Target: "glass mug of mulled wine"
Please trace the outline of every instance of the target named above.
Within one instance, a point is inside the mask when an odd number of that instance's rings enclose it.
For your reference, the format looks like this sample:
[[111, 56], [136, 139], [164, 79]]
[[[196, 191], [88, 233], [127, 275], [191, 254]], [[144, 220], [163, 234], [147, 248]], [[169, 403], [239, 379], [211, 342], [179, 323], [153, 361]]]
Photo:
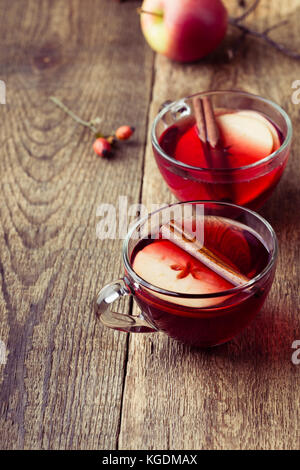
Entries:
[[[272, 285], [275, 272], [277, 252], [277, 242], [275, 233], [269, 223], [259, 215], [249, 209], [228, 203], [199, 201], [180, 203], [167, 206], [152, 213], [134, 224], [127, 235], [123, 246], [124, 278], [106, 286], [99, 292], [96, 302], [96, 313], [105, 326], [127, 332], [147, 332], [162, 331], [172, 338], [197, 347], [208, 347], [220, 344], [230, 340], [245, 328], [260, 310]], [[110, 304], [124, 296], [133, 296], [141, 311], [139, 316], [117, 313], [110, 310]]]
[[292, 135], [292, 127], [290, 119], [284, 110], [276, 104], [259, 96], [240, 91], [211, 91], [197, 94], [163, 106], [153, 123], [152, 132], [152, 144], [155, 158], [159, 169], [166, 183], [178, 200], [182, 201], [197, 200], [215, 200], [233, 203], [254, 209], [261, 207], [271, 194], [281, 177], [289, 157]]

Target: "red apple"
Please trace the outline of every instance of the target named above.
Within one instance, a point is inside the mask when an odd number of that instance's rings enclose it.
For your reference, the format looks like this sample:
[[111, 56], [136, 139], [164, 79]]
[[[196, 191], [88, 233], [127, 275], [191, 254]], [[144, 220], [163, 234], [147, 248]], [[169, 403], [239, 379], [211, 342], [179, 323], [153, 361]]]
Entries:
[[165, 55], [171, 59], [181, 62], [191, 62], [199, 59], [205, 56], [216, 48], [222, 40], [226, 32], [228, 14], [221, 0], [144, 0], [141, 10], [141, 25], [144, 36], [151, 47], [156, 51]]

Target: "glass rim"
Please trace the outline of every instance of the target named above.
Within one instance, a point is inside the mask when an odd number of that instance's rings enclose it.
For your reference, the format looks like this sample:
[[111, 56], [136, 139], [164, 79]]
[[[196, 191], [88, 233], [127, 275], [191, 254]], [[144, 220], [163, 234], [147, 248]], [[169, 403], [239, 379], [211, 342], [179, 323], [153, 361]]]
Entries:
[[[157, 115], [154, 120], [151, 131], [151, 141], [157, 152], [164, 158], [170, 162], [182, 168], [190, 170], [212, 173], [220, 173], [224, 172], [228, 173], [255, 168], [265, 164], [274, 159], [283, 151], [287, 148], [291, 141], [293, 132], [292, 123], [288, 115], [281, 106], [271, 100], [252, 93], [236, 90], [211, 90], [213, 91], [208, 91], [196, 93], [172, 102], [164, 107]], [[167, 112], [176, 104], [184, 103], [187, 100], [198, 96], [219, 95], [222, 94], [238, 94], [247, 96], [270, 105], [278, 111], [284, 119], [287, 126], [287, 135], [279, 148], [266, 157], [251, 164], [240, 167], [229, 168], [206, 168], [193, 166], [177, 160], [170, 156], [163, 150], [158, 141], [155, 132], [158, 123]]]
[[[135, 282], [152, 291], [175, 298], [200, 299], [215, 298], [235, 294], [253, 287], [258, 282], [271, 270], [276, 260], [278, 252], [278, 243], [276, 234], [269, 222], [257, 213], [247, 208], [235, 204], [216, 201], [192, 200], [194, 201], [178, 202], [167, 205], [150, 213], [146, 216], [136, 221], [129, 230], [123, 244], [123, 259], [125, 268]], [[266, 267], [258, 274], [248, 282], [240, 286], [237, 286], [227, 290], [208, 294], [192, 294], [180, 293], [163, 289], [148, 282], [138, 275], [134, 270], [131, 265], [128, 252], [128, 245], [132, 235], [137, 228], [139, 226], [146, 222], [151, 216], [168, 208], [184, 204], [200, 204], [225, 206], [241, 210], [250, 214], [263, 223], [271, 235], [274, 246], [272, 255]]]

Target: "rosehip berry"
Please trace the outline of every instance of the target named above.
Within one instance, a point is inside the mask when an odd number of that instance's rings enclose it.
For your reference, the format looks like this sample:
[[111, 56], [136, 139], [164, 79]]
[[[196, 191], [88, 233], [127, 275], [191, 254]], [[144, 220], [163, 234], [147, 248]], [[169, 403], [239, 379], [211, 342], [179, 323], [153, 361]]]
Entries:
[[116, 138], [119, 140], [126, 140], [130, 138], [133, 133], [135, 129], [134, 127], [130, 127], [130, 126], [125, 125], [120, 127], [119, 127], [115, 133]]
[[93, 149], [95, 152], [95, 153], [101, 157], [108, 157], [111, 152], [111, 146], [109, 142], [104, 138], [98, 138], [94, 141], [93, 145]]

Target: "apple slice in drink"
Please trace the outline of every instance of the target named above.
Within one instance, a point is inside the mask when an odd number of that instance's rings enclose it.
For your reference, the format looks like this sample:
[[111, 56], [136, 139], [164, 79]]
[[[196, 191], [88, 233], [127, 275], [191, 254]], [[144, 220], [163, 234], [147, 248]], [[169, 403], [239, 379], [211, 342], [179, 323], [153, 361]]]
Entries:
[[272, 153], [274, 144], [273, 137], [268, 125], [252, 116], [242, 115], [238, 112], [230, 114], [224, 114], [217, 117], [217, 122], [221, 135], [223, 146], [228, 147], [230, 152], [234, 155], [246, 155], [249, 161], [245, 164], [250, 164], [260, 160], [266, 157]]
[[256, 119], [263, 123], [267, 126], [271, 133], [273, 138], [273, 152], [279, 149], [281, 144], [279, 137], [278, 132], [274, 125], [265, 117], [262, 114], [252, 110], [241, 110], [243, 111], [238, 111], [236, 114], [240, 116], [249, 117]]
[[[138, 252], [133, 262], [133, 269], [141, 278], [155, 286], [173, 292], [189, 294], [207, 294], [225, 291], [234, 287], [232, 284], [210, 269], [198, 260], [180, 248], [169, 240], [158, 240], [148, 245]], [[203, 308], [212, 306], [223, 303], [229, 296], [216, 297], [212, 299], [194, 299], [178, 298], [154, 292], [152, 294], [167, 301], [184, 306], [199, 308]]]

